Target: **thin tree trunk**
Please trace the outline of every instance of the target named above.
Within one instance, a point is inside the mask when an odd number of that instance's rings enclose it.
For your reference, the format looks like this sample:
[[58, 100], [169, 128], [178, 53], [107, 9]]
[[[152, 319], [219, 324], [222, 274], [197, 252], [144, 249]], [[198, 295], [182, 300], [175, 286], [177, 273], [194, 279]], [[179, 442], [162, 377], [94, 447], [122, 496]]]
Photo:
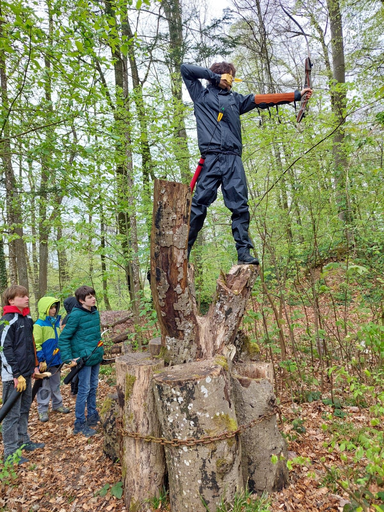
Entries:
[[4, 247], [3, 237], [1, 235], [0, 240], [0, 293], [1, 295], [6, 288], [7, 288], [8, 282], [6, 264], [5, 258]]
[[[17, 283], [28, 288], [28, 276], [26, 250], [25, 243], [23, 239], [23, 222], [20, 197], [11, 159], [12, 150], [9, 137], [10, 135], [9, 124], [6, 120], [0, 135], [1, 149], [1, 157], [5, 173], [6, 204], [7, 212], [7, 219], [10, 239], [9, 244], [9, 275], [11, 284]], [[8, 95], [8, 81], [6, 69], [6, 58], [3, 46], [0, 50], [0, 78], [2, 109], [3, 119], [8, 115], [10, 106]], [[0, 39], [4, 39], [3, 28], [4, 22], [2, 16], [1, 3], [0, 6]]]
[[[319, 34], [323, 52], [324, 60], [330, 85], [332, 110], [335, 116], [335, 123], [340, 126], [335, 133], [333, 140], [334, 178], [336, 193], [336, 200], [340, 220], [348, 224], [353, 221], [348, 188], [348, 177], [347, 173], [348, 165], [348, 159], [344, 147], [345, 131], [344, 133], [345, 115], [345, 110], [347, 103], [346, 90], [338, 84], [345, 84], [345, 64], [343, 40], [343, 28], [339, 0], [327, 0], [331, 35], [332, 57], [332, 69], [327, 45], [325, 41], [324, 32], [313, 13], [311, 16], [311, 22]], [[348, 246], [352, 243], [352, 234], [347, 226], [346, 235]]]
[[102, 278], [103, 298], [106, 310], [112, 310], [109, 300], [108, 293], [107, 270], [105, 253], [106, 243], [105, 234], [105, 230], [104, 217], [102, 212], [101, 214], [101, 222], [100, 226], [101, 236], [101, 251], [100, 255], [101, 261], [101, 274]]
[[[341, 125], [336, 132], [333, 141], [334, 171], [336, 191], [336, 198], [339, 212], [339, 216], [342, 221], [349, 223], [351, 220], [351, 211], [348, 190], [347, 176], [346, 171], [348, 166], [348, 162], [344, 145], [345, 134], [344, 130], [345, 116], [345, 110], [347, 102], [345, 89], [340, 86], [334, 90], [334, 111], [337, 123]], [[343, 41], [343, 34], [342, 21], [339, 0], [327, 0], [331, 34], [333, 73], [334, 80], [339, 84], [345, 84], [345, 63]]]
[[[122, 100], [123, 106], [114, 108], [114, 114], [116, 125], [123, 135], [117, 149], [120, 153], [122, 148], [124, 152], [123, 161], [117, 168], [117, 178], [119, 206], [118, 221], [119, 231], [123, 238], [122, 246], [126, 260], [126, 274], [135, 321], [135, 326], [139, 328], [140, 294], [141, 289], [140, 278], [140, 269], [138, 255], [138, 241], [136, 220], [135, 189], [133, 175], [133, 162], [130, 120], [130, 114], [127, 59], [122, 55], [118, 46], [110, 47], [114, 61], [116, 93]], [[117, 26], [117, 18], [114, 6], [110, 0], [105, 0], [106, 15], [114, 19]], [[128, 38], [129, 34], [127, 26], [127, 11], [125, 7], [120, 14], [123, 34]], [[137, 335], [137, 341], [140, 349], [141, 345], [141, 336], [138, 328]]]
[[164, 0], [162, 3], [167, 20], [169, 29], [169, 57], [167, 62], [171, 78], [171, 86], [173, 102], [174, 130], [174, 153], [180, 169], [183, 183], [189, 183], [190, 179], [190, 172], [189, 165], [190, 157], [187, 140], [187, 135], [185, 123], [185, 115], [182, 106], [182, 80], [180, 72], [180, 67], [184, 59], [185, 49], [182, 26], [182, 6], [180, 0]]
[[64, 240], [63, 233], [61, 224], [57, 228], [56, 238], [57, 242], [57, 253], [59, 272], [59, 287], [61, 292], [65, 288], [69, 281], [68, 266], [68, 261], [66, 252], [64, 247], [62, 247], [62, 240]]
[[143, 86], [140, 80], [135, 52], [134, 37], [127, 15], [123, 29], [132, 44], [129, 45], [128, 52], [128, 56], [130, 64], [133, 87], [133, 96], [136, 106], [137, 114], [140, 126], [140, 147], [142, 159], [143, 175], [143, 182], [146, 193], [149, 194], [150, 180], [154, 180], [154, 164], [151, 155], [148, 134], [148, 123], [143, 95]]
[[48, 240], [50, 229], [50, 227], [47, 222], [47, 194], [46, 190], [48, 182], [48, 178], [46, 166], [43, 163], [40, 187], [39, 216], [39, 220], [38, 224], [39, 228], [39, 273], [38, 299], [44, 296], [47, 290], [48, 280]]
[[[52, 150], [54, 135], [51, 129], [45, 133], [47, 146], [50, 152], [48, 155], [43, 156], [41, 164], [41, 174], [39, 206], [39, 280], [38, 299], [44, 296], [47, 290], [48, 284], [48, 241], [51, 228], [50, 224], [47, 218], [47, 200], [48, 196], [47, 189], [51, 173], [50, 164], [50, 159], [52, 155]], [[45, 75], [44, 88], [45, 92], [46, 108], [49, 114], [53, 114], [52, 101], [51, 64], [48, 54], [46, 54], [44, 59], [45, 69]], [[48, 15], [48, 38], [52, 43], [53, 35], [53, 21], [51, 4], [50, 0], [46, 1]]]

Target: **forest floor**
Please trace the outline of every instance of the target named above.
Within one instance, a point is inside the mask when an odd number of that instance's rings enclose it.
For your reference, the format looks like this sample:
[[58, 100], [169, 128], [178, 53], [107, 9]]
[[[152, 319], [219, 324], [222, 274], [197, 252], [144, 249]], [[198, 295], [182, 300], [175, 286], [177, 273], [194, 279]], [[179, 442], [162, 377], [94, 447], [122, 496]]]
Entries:
[[[45, 442], [45, 448], [28, 454], [29, 463], [16, 468], [16, 475], [0, 481], [0, 512], [60, 512], [93, 511], [121, 512], [126, 511], [123, 499], [118, 499], [121, 479], [121, 465], [113, 462], [103, 454], [103, 436], [101, 427], [96, 435], [88, 439], [81, 435], [73, 435], [75, 397], [70, 395], [70, 387], [62, 385], [64, 404], [72, 409], [70, 414], [51, 413], [47, 423], [41, 423], [38, 419], [36, 403], [32, 404], [29, 427], [31, 439], [36, 442]], [[348, 495], [335, 484], [335, 479], [329, 477], [329, 469], [345, 464], [353, 464], [352, 459], [342, 462], [340, 451], [336, 442], [330, 451], [331, 440], [329, 430], [334, 425], [333, 408], [319, 400], [298, 404], [292, 402], [287, 392], [280, 393], [281, 409], [279, 427], [287, 438], [290, 458], [294, 463], [290, 473], [288, 488], [270, 495], [270, 511], [305, 512], [341, 512], [348, 501]], [[369, 427], [369, 417], [359, 407], [347, 406], [343, 409], [347, 417], [339, 421], [351, 423], [355, 428]], [[107, 395], [115, 390], [113, 370], [110, 375], [100, 375], [98, 402], [100, 408]], [[370, 490], [373, 494], [384, 490], [373, 486]], [[161, 510], [170, 511], [169, 504]], [[148, 510], [153, 510], [148, 504]]]

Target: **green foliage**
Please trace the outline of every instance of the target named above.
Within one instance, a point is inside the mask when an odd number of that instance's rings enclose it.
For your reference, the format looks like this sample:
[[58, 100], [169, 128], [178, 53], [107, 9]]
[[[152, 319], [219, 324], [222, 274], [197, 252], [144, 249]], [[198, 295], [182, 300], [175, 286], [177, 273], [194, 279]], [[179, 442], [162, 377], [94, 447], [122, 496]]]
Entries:
[[[223, 497], [221, 501], [215, 512], [271, 512], [270, 504], [270, 500], [266, 494], [264, 494], [260, 497], [257, 497], [249, 492], [248, 490], [244, 490], [246, 491], [236, 493], [233, 499], [230, 503]], [[210, 512], [210, 510], [202, 496], [201, 499], [202, 503], [207, 512]]]
[[311, 464], [310, 459], [307, 457], [297, 456], [299, 457], [295, 457], [287, 461], [287, 466], [289, 470], [291, 470], [295, 467], [293, 466], [310, 466]]
[[373, 374], [369, 373], [370, 387], [349, 375], [343, 367], [337, 371], [337, 377], [347, 381], [352, 392], [359, 397], [369, 392], [370, 401], [372, 404], [369, 410], [370, 416], [370, 427], [363, 425], [355, 424], [350, 421], [331, 420], [329, 424], [323, 426], [327, 432], [330, 440], [324, 444], [330, 452], [335, 451], [339, 452], [341, 460], [345, 462], [345, 465], [340, 465], [336, 468], [332, 467], [327, 469], [327, 474], [324, 485], [332, 484], [341, 486], [346, 489], [353, 498], [350, 510], [356, 510], [360, 507], [376, 506], [376, 510], [381, 510], [372, 501], [382, 499], [383, 495], [373, 494], [368, 488], [373, 484], [381, 486], [384, 482], [384, 433], [381, 428], [384, 409], [384, 394], [382, 390], [382, 382], [383, 374], [381, 370]]
[[147, 500], [147, 504], [148, 502], [154, 510], [163, 509], [165, 509], [169, 501], [168, 496], [168, 490], [166, 490], [164, 486], [159, 493], [159, 495], [151, 498]]
[[384, 326], [376, 324], [372, 322], [368, 322], [368, 323], [361, 326], [357, 333], [357, 337], [361, 346], [362, 350], [370, 350], [379, 356], [380, 365], [384, 359]]
[[0, 489], [3, 489], [7, 486], [12, 485], [16, 481], [17, 477], [17, 473], [15, 469], [15, 465], [17, 465], [22, 455], [22, 451], [23, 450], [19, 449], [10, 456], [12, 457], [8, 457], [5, 462], [0, 458]]
[[117, 498], [117, 499], [121, 499], [122, 498], [123, 490], [123, 484], [121, 481], [116, 483], [111, 487], [110, 491], [111, 495]]
[[296, 418], [298, 419], [293, 420], [292, 425], [294, 430], [299, 433], [304, 433], [306, 432], [306, 428], [304, 426], [304, 420], [300, 418]]
[[102, 488], [97, 491], [96, 490], [95, 496], [99, 496], [103, 497], [107, 495], [108, 491], [109, 492], [111, 496], [118, 498], [116, 499], [120, 499], [122, 498], [123, 490], [123, 484], [120, 480], [120, 482], [117, 482], [111, 486], [109, 483], [105, 484]]

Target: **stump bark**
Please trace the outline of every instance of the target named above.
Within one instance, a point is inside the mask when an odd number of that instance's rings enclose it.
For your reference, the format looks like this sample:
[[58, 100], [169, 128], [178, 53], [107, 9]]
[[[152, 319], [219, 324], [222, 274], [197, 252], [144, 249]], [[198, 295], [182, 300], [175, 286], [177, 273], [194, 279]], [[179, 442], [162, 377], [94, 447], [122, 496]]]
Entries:
[[[210, 511], [216, 510], [222, 497], [232, 500], [236, 491], [242, 487], [241, 460], [241, 446], [238, 436], [215, 440], [215, 436], [223, 432], [231, 433], [238, 428], [234, 405], [230, 393], [230, 378], [228, 372], [213, 360], [207, 360], [172, 367], [153, 377], [158, 415], [162, 428], [163, 436], [169, 440], [174, 439], [175, 443], [165, 445], [165, 449], [168, 472], [171, 510], [178, 511], [204, 512], [203, 499]], [[182, 441], [191, 438], [199, 441], [203, 436], [208, 436], [207, 444], [193, 444], [189, 446]]]
[[161, 432], [157, 416], [152, 386], [152, 379], [154, 372], [162, 370], [164, 366], [163, 360], [152, 359], [144, 353], [132, 353], [118, 358], [116, 362], [117, 390], [119, 409], [120, 431], [122, 440], [120, 454], [122, 468], [124, 488], [124, 499], [128, 510], [151, 510], [145, 501], [160, 494], [163, 486], [166, 472], [164, 450], [162, 445], [145, 441], [131, 437], [127, 434], [139, 432], [142, 436], [150, 436], [159, 437]]
[[118, 460], [120, 456], [120, 443], [121, 441], [116, 426], [116, 421], [119, 414], [118, 399], [117, 392], [112, 394], [108, 395], [104, 402], [100, 412], [104, 437], [103, 448], [104, 453], [114, 462]]

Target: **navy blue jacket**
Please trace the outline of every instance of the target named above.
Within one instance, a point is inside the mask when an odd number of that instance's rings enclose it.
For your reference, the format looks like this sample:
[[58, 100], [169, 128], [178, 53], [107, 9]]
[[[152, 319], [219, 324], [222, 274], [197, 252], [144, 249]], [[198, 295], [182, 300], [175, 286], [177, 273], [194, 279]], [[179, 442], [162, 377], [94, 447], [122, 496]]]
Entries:
[[[293, 93], [258, 95], [251, 94], [243, 95], [236, 92], [221, 89], [218, 85], [221, 79], [221, 75], [214, 73], [208, 69], [193, 65], [181, 64], [181, 75], [192, 99], [194, 104], [194, 112], [197, 124], [198, 142], [200, 152], [204, 156], [209, 148], [210, 152], [232, 153], [242, 156], [242, 141], [240, 116], [256, 108], [267, 108], [271, 106], [285, 104], [302, 99], [299, 90]], [[211, 84], [204, 88], [199, 79], [211, 80]], [[220, 112], [224, 114], [219, 124], [217, 119]]]

